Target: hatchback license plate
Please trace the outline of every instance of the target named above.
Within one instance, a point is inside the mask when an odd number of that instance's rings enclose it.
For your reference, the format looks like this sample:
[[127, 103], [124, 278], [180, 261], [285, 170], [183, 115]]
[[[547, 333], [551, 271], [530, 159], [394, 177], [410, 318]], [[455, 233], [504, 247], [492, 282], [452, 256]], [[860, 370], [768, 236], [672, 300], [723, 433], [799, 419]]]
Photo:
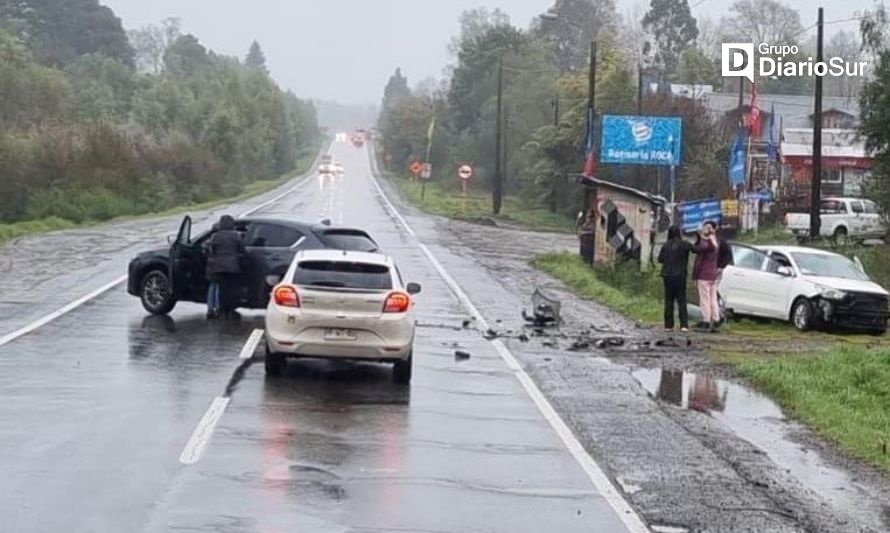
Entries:
[[336, 329], [332, 328], [325, 330], [324, 339], [330, 341], [353, 341], [357, 340], [357, 334], [354, 330], [346, 329]]

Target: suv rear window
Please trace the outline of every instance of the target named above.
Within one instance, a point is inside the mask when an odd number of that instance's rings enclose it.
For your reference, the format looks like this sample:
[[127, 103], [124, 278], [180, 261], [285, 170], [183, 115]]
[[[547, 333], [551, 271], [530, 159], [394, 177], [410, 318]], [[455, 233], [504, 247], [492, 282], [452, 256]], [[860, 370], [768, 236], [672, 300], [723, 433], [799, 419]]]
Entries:
[[338, 250], [369, 252], [375, 252], [379, 250], [379, 246], [364, 232], [357, 230], [327, 230], [322, 233], [321, 238], [326, 247]]
[[392, 290], [392, 278], [389, 267], [383, 265], [334, 261], [306, 261], [299, 263], [294, 276], [294, 284], [301, 286], [307, 286], [358, 289]]

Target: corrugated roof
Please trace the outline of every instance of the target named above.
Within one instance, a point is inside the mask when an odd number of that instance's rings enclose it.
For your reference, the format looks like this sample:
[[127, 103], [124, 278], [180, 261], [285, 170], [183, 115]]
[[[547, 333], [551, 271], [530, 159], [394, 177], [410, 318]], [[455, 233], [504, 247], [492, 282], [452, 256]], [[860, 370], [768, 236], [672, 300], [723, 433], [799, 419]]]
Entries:
[[[783, 117], [784, 128], [801, 128], [811, 126], [810, 116], [814, 113], [814, 98], [809, 95], [792, 95], [758, 94], [757, 102], [760, 109], [768, 113], [773, 106], [777, 117]], [[715, 92], [703, 94], [700, 99], [713, 113], [726, 113], [738, 109], [738, 93]], [[850, 115], [859, 119], [859, 104], [857, 99], [853, 98], [823, 96], [823, 113], [833, 109]], [[751, 95], [748, 91], [744, 97], [744, 105], [747, 106], [750, 101]]]
[[601, 186], [610, 187], [640, 198], [645, 199], [654, 204], [661, 205], [665, 205], [669, 202], [665, 197], [645, 192], [635, 188], [605, 180], [593, 177], [588, 177], [580, 174], [576, 176], [580, 183], [589, 186]]
[[[865, 158], [870, 157], [866, 150], [864, 141], [855, 129], [822, 129], [822, 156], [828, 157]], [[781, 152], [783, 156], [798, 156], [811, 157], [813, 153], [813, 130], [809, 128], [787, 128], [785, 132], [785, 138], [781, 145]]]

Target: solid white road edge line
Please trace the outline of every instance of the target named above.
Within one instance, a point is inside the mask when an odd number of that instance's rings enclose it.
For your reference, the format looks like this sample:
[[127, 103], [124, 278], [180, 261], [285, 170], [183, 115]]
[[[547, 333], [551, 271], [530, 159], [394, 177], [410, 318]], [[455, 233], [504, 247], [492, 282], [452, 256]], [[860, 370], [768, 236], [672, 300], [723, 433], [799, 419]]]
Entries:
[[202, 456], [213, 434], [214, 430], [230, 401], [230, 398], [224, 397], [217, 397], [212, 402], [207, 411], [198, 424], [185, 447], [179, 459], [180, 463], [187, 465], [192, 465], [198, 462]]
[[[114, 288], [127, 280], [127, 275], [124, 275], [78, 299], [73, 301], [41, 318], [21, 328], [0, 337], [0, 347], [38, 329]], [[294, 192], [312, 178], [312, 170], [308, 176], [290, 188], [270, 200], [239, 214], [238, 218], [245, 217], [278, 201]]]
[[106, 292], [127, 280], [127, 275], [120, 277], [105, 285], [82, 297], [69, 303], [64, 306], [29, 324], [19, 329], [0, 337], [0, 346], [7, 344], [18, 338], [34, 331], [52, 321], [64, 315]]
[[[649, 533], [649, 530], [641, 518], [623, 497], [609, 478], [584, 448], [577, 438], [502, 341], [496, 339], [491, 343], [521, 384], [536, 406], [603, 497], [613, 509], [631, 533]], [[411, 236], [415, 238], [420, 249], [452, 291], [476, 319], [479, 325], [485, 330], [489, 329], [488, 323], [466, 294], [439, 262], [426, 245], [422, 243], [386, 195], [372, 170], [369, 175], [386, 207]]]
[[243, 360], [247, 360], [252, 358], [259, 343], [262, 339], [265, 332], [263, 329], [254, 329], [246, 342], [239, 355], [239, 359]]

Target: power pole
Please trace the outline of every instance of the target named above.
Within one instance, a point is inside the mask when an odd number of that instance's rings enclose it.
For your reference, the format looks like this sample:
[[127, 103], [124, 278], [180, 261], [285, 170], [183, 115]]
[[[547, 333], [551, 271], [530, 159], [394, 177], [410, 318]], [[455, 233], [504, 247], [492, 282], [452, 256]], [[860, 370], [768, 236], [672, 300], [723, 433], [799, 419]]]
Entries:
[[498, 78], [496, 127], [495, 170], [494, 181], [492, 190], [493, 198], [493, 212], [496, 216], [500, 213], [502, 205], [503, 189], [503, 176], [501, 166], [502, 154], [501, 156], [502, 145], [503, 87], [503, 53], [498, 58]]
[[[559, 175], [553, 175], [551, 181], [549, 204], [550, 212], [555, 213], [557, 210], [557, 205], [558, 183]], [[558, 88], [553, 102], [554, 110], [554, 126], [558, 131], [560, 120], [560, 102]]]
[[[588, 134], [593, 145], [591, 149], [594, 154], [590, 156], [595, 158], [596, 146], [594, 131], [596, 121], [595, 98], [596, 69], [597, 47], [596, 40], [591, 41], [590, 54], [588, 104]], [[598, 224], [593, 224], [593, 239], [594, 243], [593, 247], [592, 256], [593, 264], [595, 264], [596, 246], [596, 233]], [[585, 210], [590, 209], [590, 202], [585, 193]], [[593, 197], [594, 207], [598, 207], [597, 192]]]
[[[815, 94], [813, 140], [813, 157], [811, 195], [810, 228], [809, 234], [811, 239], [819, 239], [821, 232], [820, 205], [821, 201], [822, 166], [822, 109], [823, 77], [817, 75], [815, 82]], [[819, 7], [818, 11], [817, 32], [817, 55], [816, 60], [817, 64], [823, 63], [823, 35], [824, 31], [823, 8]]]
[[[644, 89], [642, 66], [641, 61], [638, 60], [637, 69], [638, 78], [637, 81], [637, 115], [642, 116], [642, 104]], [[634, 185], [638, 187], [643, 187], [642, 180], [642, 165], [637, 164], [635, 170], [637, 183]]]

